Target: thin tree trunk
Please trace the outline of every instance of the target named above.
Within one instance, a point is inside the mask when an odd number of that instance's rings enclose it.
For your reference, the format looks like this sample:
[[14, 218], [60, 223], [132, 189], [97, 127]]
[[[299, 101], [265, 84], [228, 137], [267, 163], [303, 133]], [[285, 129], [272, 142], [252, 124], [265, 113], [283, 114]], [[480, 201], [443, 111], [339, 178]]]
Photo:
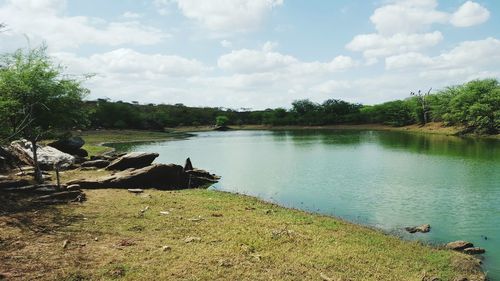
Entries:
[[33, 157], [34, 167], [34, 177], [36, 182], [40, 184], [43, 183], [43, 178], [42, 173], [39, 166], [38, 162], [37, 151], [37, 145], [36, 141], [32, 140], [31, 142], [32, 146]]

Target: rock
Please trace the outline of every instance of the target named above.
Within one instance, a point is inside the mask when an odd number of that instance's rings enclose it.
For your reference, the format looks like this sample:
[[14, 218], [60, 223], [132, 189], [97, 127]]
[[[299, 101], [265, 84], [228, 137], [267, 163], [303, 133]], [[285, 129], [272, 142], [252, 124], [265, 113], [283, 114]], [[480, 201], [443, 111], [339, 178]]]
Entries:
[[63, 243], [63, 248], [66, 248], [69, 243], [69, 240], [64, 240]]
[[85, 141], [80, 137], [70, 137], [70, 138], [58, 140], [50, 143], [48, 145], [70, 155], [76, 155], [82, 157], [86, 157], [88, 156], [88, 152], [81, 148], [85, 143]]
[[486, 251], [485, 249], [478, 247], [470, 247], [463, 249], [463, 252], [467, 254], [474, 255], [480, 254], [484, 254]]
[[134, 193], [136, 194], [141, 193], [145, 190], [141, 189], [128, 189], [128, 192]]
[[57, 192], [47, 195], [41, 196], [33, 200], [34, 202], [43, 203], [57, 203], [78, 202], [83, 202], [85, 199], [85, 195], [82, 191], [78, 190], [70, 190], [72, 191], [67, 191]]
[[171, 250], [172, 249], [171, 246], [166, 245], [162, 247], [162, 251], [166, 252]]
[[458, 240], [460, 241], [456, 241], [448, 243], [445, 246], [446, 248], [458, 251], [461, 251], [467, 248], [470, 248], [475, 246], [471, 243], [472, 242]]
[[[54, 165], [57, 164], [62, 168], [66, 168], [72, 165], [75, 161], [75, 157], [66, 153], [60, 151], [55, 148], [48, 146], [43, 147], [38, 145], [37, 154], [38, 158], [38, 162], [41, 168], [45, 170], [49, 170], [53, 169]], [[10, 147], [12, 151], [16, 151], [16, 155], [21, 155], [19, 156], [28, 162], [28, 166], [33, 164], [33, 158], [32, 147], [31, 142], [24, 140], [20, 140], [12, 142]]]
[[217, 126], [213, 129], [216, 131], [227, 131], [232, 129], [230, 128], [228, 128], [230, 127], [223, 125], [225, 126]]
[[92, 161], [88, 161], [81, 163], [81, 167], [88, 167], [103, 168], [107, 167], [110, 163], [110, 161], [106, 160], [90, 160]]
[[81, 188], [79, 184], [72, 184], [70, 185], [69, 185], [65, 188], [68, 190], [79, 190]]
[[186, 243], [197, 242], [201, 241], [201, 238], [199, 237], [188, 237], [184, 239], [185, 244]]
[[136, 169], [145, 167], [150, 165], [159, 155], [158, 153], [133, 152], [122, 156], [110, 163], [110, 165], [105, 169], [110, 170], [119, 170], [123, 171], [129, 168], [136, 168]]
[[193, 170], [193, 168], [190, 158], [187, 158], [184, 166], [184, 171], [188, 171]]
[[83, 188], [152, 188], [172, 190], [176, 189], [193, 188], [198, 187], [217, 182], [218, 177], [210, 174], [205, 171], [201, 172], [197, 169], [197, 173], [190, 174], [192, 171], [185, 173], [182, 166], [173, 164], [166, 165], [164, 164], [155, 164], [139, 169], [129, 169], [117, 172], [113, 175], [100, 178], [96, 180], [76, 180], [68, 182], [68, 184], [79, 184]]
[[2, 190], [6, 188], [12, 188], [25, 186], [30, 184], [30, 182], [28, 180], [24, 179], [14, 179], [9, 178], [1, 180], [0, 181], [0, 190]]
[[431, 228], [429, 224], [424, 224], [424, 225], [412, 227], [407, 227], [404, 229], [410, 233], [414, 233], [418, 232], [425, 233], [429, 232]]

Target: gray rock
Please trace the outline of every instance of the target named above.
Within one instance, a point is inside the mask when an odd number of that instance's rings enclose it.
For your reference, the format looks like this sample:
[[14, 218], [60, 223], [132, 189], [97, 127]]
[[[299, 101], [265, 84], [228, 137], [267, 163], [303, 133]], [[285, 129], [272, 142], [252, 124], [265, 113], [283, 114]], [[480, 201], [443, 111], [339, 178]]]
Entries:
[[85, 141], [80, 137], [72, 137], [70, 138], [58, 140], [54, 142], [49, 143], [48, 145], [68, 154], [75, 155], [82, 157], [87, 157], [88, 155], [87, 151], [86, 150], [80, 148], [85, 144]]
[[463, 252], [467, 254], [474, 255], [480, 254], [484, 254], [486, 251], [485, 249], [478, 247], [471, 247], [463, 249]]
[[[75, 157], [74, 157], [55, 148], [48, 146], [43, 147], [39, 145], [37, 149], [38, 163], [42, 169], [49, 170], [53, 169], [54, 165], [57, 164], [61, 166], [61, 168], [66, 168], [72, 165], [75, 161]], [[21, 157], [26, 159], [25, 160], [31, 164], [33, 164], [33, 157], [32, 146], [31, 142], [24, 140], [20, 140], [12, 142], [10, 147], [12, 151], [16, 151], [16, 155], [24, 155]]]
[[81, 188], [79, 184], [70, 184], [72, 185], [68, 185], [66, 189], [69, 190], [79, 190]]
[[81, 163], [81, 167], [90, 167], [103, 168], [107, 167], [110, 163], [110, 161], [106, 160], [90, 160], [92, 161], [88, 161]]
[[448, 243], [445, 246], [446, 248], [458, 251], [461, 251], [467, 248], [475, 247], [474, 246], [471, 242], [459, 240], [460, 241], [456, 241]]
[[128, 192], [139, 194], [137, 193], [142, 193], [145, 191], [142, 189], [128, 189]]
[[407, 227], [404, 229], [410, 233], [414, 233], [418, 232], [425, 233], [429, 232], [431, 228], [429, 224], [424, 224], [424, 225], [412, 227]]
[[164, 164], [155, 164], [139, 169], [129, 169], [117, 172], [110, 176], [103, 177], [96, 180], [77, 180], [71, 181], [67, 184], [80, 184], [82, 188], [142, 188], [152, 188], [172, 190], [177, 189], [194, 188], [217, 182], [218, 177], [202, 170], [196, 170], [185, 173], [182, 166], [173, 164], [166, 165]]
[[150, 165], [159, 155], [158, 153], [133, 152], [132, 152], [122, 156], [110, 163], [110, 165], [105, 169], [110, 170], [118, 170], [122, 171], [131, 168], [137, 168], [135, 169], [143, 168]]

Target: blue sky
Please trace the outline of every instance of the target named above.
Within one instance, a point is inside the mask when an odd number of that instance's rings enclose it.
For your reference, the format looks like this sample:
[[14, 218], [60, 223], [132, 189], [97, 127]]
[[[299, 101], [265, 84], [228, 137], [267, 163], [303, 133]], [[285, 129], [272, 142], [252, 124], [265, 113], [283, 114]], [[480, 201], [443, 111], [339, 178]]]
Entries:
[[432, 88], [437, 90], [446, 86], [486, 77], [500, 78], [500, 1], [484, 0], [471, 1], [457, 0], [300, 1], [296, 0], [85, 0], [0, 0], [0, 21], [8, 24], [8, 30], [0, 35], [0, 52], [7, 52], [28, 46], [25, 36], [29, 37], [31, 47], [45, 41], [53, 58], [67, 67], [67, 72], [72, 74], [95, 73], [94, 77], [84, 84], [91, 90], [90, 99], [101, 98], [148, 103], [181, 103], [194, 106], [250, 107], [256, 109], [271, 107], [288, 107], [293, 100], [307, 98], [319, 102], [329, 98], [336, 98], [369, 104], [408, 97], [410, 91]]

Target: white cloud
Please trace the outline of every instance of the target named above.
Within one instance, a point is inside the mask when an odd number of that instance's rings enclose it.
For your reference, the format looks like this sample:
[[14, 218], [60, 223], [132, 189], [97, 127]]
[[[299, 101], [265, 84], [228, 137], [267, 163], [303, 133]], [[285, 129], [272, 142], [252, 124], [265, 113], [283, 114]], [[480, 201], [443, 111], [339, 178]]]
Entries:
[[55, 1], [43, 0], [9, 0], [2, 6], [0, 6], [0, 18], [9, 24], [10, 34], [27, 34], [34, 42], [46, 41], [51, 49], [56, 49], [75, 48], [85, 44], [90, 44], [116, 46], [125, 44], [142, 45], [149, 45], [158, 43], [169, 36], [158, 29], [142, 25], [142, 24], [136, 21], [114, 22], [108, 22], [102, 19], [83, 16], [65, 16], [63, 13], [66, 5], [66, 1], [60, 0]]
[[109, 52], [91, 55], [89, 58], [79, 57], [70, 53], [54, 53], [53, 55], [64, 63], [68, 65], [73, 72], [80, 73], [91, 71], [103, 76], [111, 74], [120, 74], [136, 76], [149, 75], [155, 75], [175, 77], [183, 77], [199, 75], [207, 69], [201, 62], [193, 59], [188, 59], [174, 55], [150, 54], [140, 53], [131, 49], [120, 48]]
[[126, 18], [133, 19], [141, 18], [143, 16], [140, 14], [129, 11], [128, 11], [124, 13], [123, 12], [122, 17]]
[[427, 31], [432, 24], [437, 23], [447, 23], [449, 16], [447, 13], [441, 12], [436, 10], [437, 4], [437, 0], [402, 0], [386, 5], [376, 9], [370, 19], [379, 33], [385, 35], [391, 35], [399, 33], [411, 33]]
[[233, 45], [232, 42], [231, 42], [227, 40], [222, 40], [220, 43], [222, 47], [227, 48], [232, 48]]
[[[256, 29], [270, 12], [274, 8], [283, 4], [283, 0], [213, 0], [209, 1], [201, 0], [171, 0], [176, 3], [178, 8], [184, 16], [199, 23], [202, 27], [215, 32], [241, 32]], [[171, 1], [160, 0], [157, 2], [163, 2], [166, 6]]]
[[427, 66], [431, 65], [434, 62], [431, 58], [420, 53], [411, 52], [407, 53], [388, 57], [385, 60], [385, 67], [387, 70], [400, 69]]
[[467, 1], [461, 6], [459, 8], [452, 16], [450, 22], [454, 25], [460, 27], [467, 27], [477, 25], [483, 23], [489, 19], [490, 13], [488, 10], [479, 4], [471, 1]]
[[236, 73], [251, 73], [274, 72], [284, 72], [297, 75], [312, 74], [323, 74], [333, 72], [342, 71], [357, 66], [358, 62], [347, 56], [338, 56], [329, 62], [320, 62], [316, 61], [310, 62], [303, 62], [293, 56], [282, 54], [272, 50], [276, 47], [276, 43], [267, 42], [263, 45], [262, 50], [252, 50], [248, 49], [234, 50], [230, 53], [223, 55], [219, 57], [217, 65], [224, 70]]
[[362, 52], [366, 58], [374, 58], [387, 56], [404, 53], [411, 51], [416, 51], [437, 45], [443, 38], [442, 34], [438, 31], [431, 32], [433, 33], [411, 34], [400, 33], [389, 36], [385, 36], [378, 34], [363, 34], [355, 36], [351, 42], [346, 45], [347, 50]]
[[428, 32], [434, 24], [451, 24], [458, 27], [462, 27], [476, 25], [485, 22], [489, 16], [489, 11], [479, 4], [471, 1], [466, 2], [453, 14], [437, 10], [438, 4], [437, 0], [393, 0], [388, 3], [376, 9], [370, 18], [378, 33], [364, 34], [356, 35], [346, 46], [347, 50], [362, 52], [367, 61], [367, 65], [372, 64], [376, 58], [392, 56], [412, 52], [417, 52], [430, 47], [435, 46], [443, 40], [443, 35], [438, 31]]

